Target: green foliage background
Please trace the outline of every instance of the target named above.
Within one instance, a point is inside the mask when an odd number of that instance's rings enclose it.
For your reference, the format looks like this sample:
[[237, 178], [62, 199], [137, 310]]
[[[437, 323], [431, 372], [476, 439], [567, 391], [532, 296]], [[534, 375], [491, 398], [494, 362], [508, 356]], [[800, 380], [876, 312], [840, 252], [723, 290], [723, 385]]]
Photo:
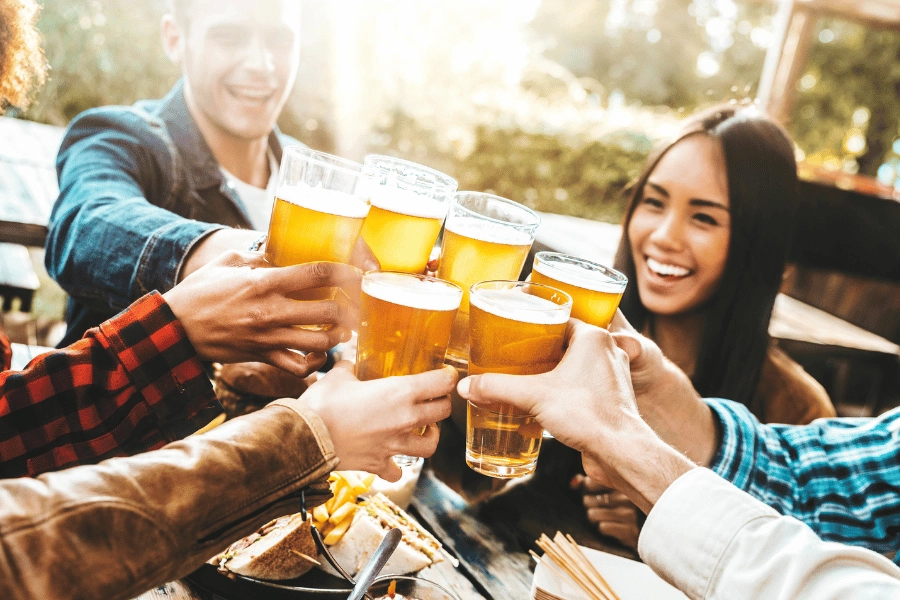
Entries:
[[[672, 114], [686, 114], [701, 106], [727, 99], [753, 97], [765, 54], [752, 37], [771, 28], [772, 6], [739, 2], [734, 14], [724, 14], [714, 0], [544, 0], [530, 26], [536, 54], [562, 65], [581, 81], [594, 103], [605, 106], [614, 102], [670, 107]], [[615, 135], [595, 136], [579, 131], [560, 132], [484, 119], [466, 124], [474, 134], [474, 144], [462, 155], [440, 145], [431, 124], [417, 121], [397, 110], [373, 134], [366, 150], [399, 155], [449, 171], [459, 179], [463, 189], [491, 190], [541, 210], [617, 222], [623, 210], [623, 188], [635, 176], [658, 134], [639, 123]], [[52, 72], [50, 79], [25, 117], [62, 126], [79, 112], [98, 105], [124, 104], [165, 94], [179, 74], [163, 55], [159, 41], [159, 20], [165, 0], [45, 0], [40, 23]], [[833, 40], [815, 45], [808, 70], [817, 83], [799, 90], [795, 116], [790, 126], [798, 146], [807, 156], [874, 176], [884, 164], [900, 164], [893, 150], [900, 120], [900, 35], [837, 21], [823, 21], [820, 28], [833, 32]], [[322, 150], [332, 150], [326, 122], [315, 131], [302, 125], [311, 117], [295, 104], [280, 119], [281, 129]], [[697, 73], [697, 56], [707, 52], [719, 62], [719, 72], [705, 78]], [[555, 93], [546, 80], [523, 81], [523, 93], [535, 95]], [[848, 153], [844, 141], [855, 130], [867, 139], [863, 152]], [[853, 113], [861, 106], [869, 108], [871, 118], [860, 126], [853, 123]], [[711, 36], [705, 23], [717, 17], [724, 26], [724, 35]], [[612, 8], [619, 10], [618, 26], [609, 28]]]

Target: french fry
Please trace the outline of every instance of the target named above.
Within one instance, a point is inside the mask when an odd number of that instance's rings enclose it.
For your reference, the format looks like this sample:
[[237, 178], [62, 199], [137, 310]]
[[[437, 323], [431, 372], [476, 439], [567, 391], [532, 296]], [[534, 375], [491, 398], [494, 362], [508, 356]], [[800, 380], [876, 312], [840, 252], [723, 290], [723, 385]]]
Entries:
[[327, 545], [334, 545], [342, 538], [350, 526], [353, 520], [353, 516], [350, 515], [331, 529], [324, 539], [324, 543]]
[[316, 522], [323, 522], [327, 521], [329, 517], [329, 513], [325, 503], [314, 508], [312, 512], [313, 518]]
[[346, 502], [342, 505], [329, 516], [328, 521], [334, 525], [336, 525], [349, 516], [350, 518], [356, 511], [359, 505], [354, 502]]
[[339, 487], [341, 488], [335, 492], [334, 501], [329, 508], [329, 514], [333, 514], [338, 508], [348, 502], [355, 502], [356, 496], [353, 492], [352, 488], [347, 485], [346, 481], [343, 481], [344, 485]]
[[374, 482], [377, 475], [372, 474], [368, 474], [362, 479], [362, 483], [365, 487], [365, 489], [359, 493], [363, 493], [369, 490]]
[[330, 533], [333, 528], [334, 530], [334, 525], [331, 524], [327, 522], [325, 522], [321, 528], [319, 528], [321, 534], [325, 537]]
[[342, 472], [341, 475], [348, 486], [352, 489], [354, 493], [358, 494], [365, 490], [361, 486], [361, 482], [358, 476], [353, 472], [348, 471], [346, 472]]

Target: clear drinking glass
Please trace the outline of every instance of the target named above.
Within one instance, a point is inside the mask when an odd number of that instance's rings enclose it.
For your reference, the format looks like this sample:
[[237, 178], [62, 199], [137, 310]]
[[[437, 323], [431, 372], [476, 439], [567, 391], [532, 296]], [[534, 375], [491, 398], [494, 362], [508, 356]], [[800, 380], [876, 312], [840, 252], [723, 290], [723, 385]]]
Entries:
[[[553, 287], [531, 282], [507, 281], [491, 281], [472, 285], [470, 294], [469, 335], [469, 374], [496, 373], [523, 375], [542, 373], [552, 370], [562, 358], [565, 333], [572, 306], [572, 296]], [[475, 471], [497, 478], [516, 478], [532, 473], [535, 469], [544, 431], [534, 417], [502, 403], [478, 406], [467, 403], [466, 462]]]
[[[456, 285], [436, 278], [422, 275], [395, 272], [373, 271], [363, 275], [356, 371], [357, 377], [363, 381], [393, 376], [412, 375], [440, 368], [443, 364], [453, 322], [462, 297], [462, 289]], [[397, 456], [394, 461], [401, 467], [413, 464], [417, 457]]]
[[628, 282], [627, 278], [617, 271], [595, 262], [560, 253], [543, 251], [536, 254], [530, 281], [550, 285], [568, 293], [573, 299], [572, 317], [602, 328], [607, 328], [614, 316]]
[[361, 235], [378, 260], [382, 270], [412, 273], [423, 273], [446, 216], [452, 196], [459, 185], [455, 179], [436, 170], [401, 159], [382, 155], [368, 155], [363, 164], [379, 169], [385, 176], [383, 182], [371, 192], [371, 208], [362, 229]]
[[[381, 174], [374, 168], [323, 153], [288, 146], [284, 151], [279, 173], [279, 181], [267, 240], [265, 258], [267, 262], [280, 267], [313, 262], [329, 262], [348, 263], [369, 210], [369, 193], [380, 181]], [[302, 300], [319, 300], [333, 297], [334, 288], [309, 291]]]
[[[369, 192], [380, 183], [381, 174], [376, 169], [338, 157], [303, 148], [289, 147], [284, 149], [266, 247], [265, 258], [268, 263], [281, 267], [314, 262], [349, 263], [369, 208]], [[297, 296], [298, 300], [307, 301], [333, 299], [339, 288], [328, 287], [308, 290]], [[305, 329], [322, 329], [317, 325], [308, 325]]]
[[534, 211], [518, 203], [491, 194], [476, 192], [457, 192], [454, 197], [445, 226], [438, 277], [456, 283], [466, 291], [455, 322], [447, 357], [452, 363], [464, 364], [468, 357], [469, 288], [476, 283], [489, 280], [514, 279], [518, 277], [531, 247], [540, 218]]

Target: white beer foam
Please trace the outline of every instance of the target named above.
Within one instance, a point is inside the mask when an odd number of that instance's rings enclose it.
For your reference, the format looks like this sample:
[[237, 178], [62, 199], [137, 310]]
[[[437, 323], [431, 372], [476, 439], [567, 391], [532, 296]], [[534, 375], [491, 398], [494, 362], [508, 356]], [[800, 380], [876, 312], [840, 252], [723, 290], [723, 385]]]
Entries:
[[472, 217], [458, 217], [447, 220], [446, 229], [458, 235], [486, 242], [513, 245], [531, 245], [532, 237], [529, 233], [495, 222]]
[[366, 200], [353, 194], [323, 188], [319, 186], [313, 187], [303, 184], [295, 185], [282, 185], [277, 189], [276, 197], [295, 205], [320, 212], [350, 218], [363, 218], [368, 214], [369, 206]]
[[448, 211], [449, 203], [440, 201], [427, 196], [418, 194], [410, 190], [402, 189], [389, 185], [380, 185], [375, 188], [371, 195], [371, 205], [389, 211], [415, 217], [443, 220]]
[[525, 293], [520, 287], [511, 289], [477, 289], [470, 296], [470, 304], [501, 318], [535, 324], [548, 325], [567, 323], [569, 315], [567, 311], [561, 310], [559, 305], [549, 300]]
[[456, 310], [459, 306], [463, 292], [455, 287], [439, 281], [432, 281], [391, 273], [380, 273], [375, 277], [365, 277], [362, 282], [362, 291], [366, 294], [386, 302], [417, 309], [440, 311]]
[[593, 291], [618, 294], [624, 290], [625, 286], [624, 282], [618, 282], [602, 272], [583, 268], [573, 264], [556, 262], [551, 263], [543, 262], [535, 262], [533, 270], [538, 273], [569, 285]]

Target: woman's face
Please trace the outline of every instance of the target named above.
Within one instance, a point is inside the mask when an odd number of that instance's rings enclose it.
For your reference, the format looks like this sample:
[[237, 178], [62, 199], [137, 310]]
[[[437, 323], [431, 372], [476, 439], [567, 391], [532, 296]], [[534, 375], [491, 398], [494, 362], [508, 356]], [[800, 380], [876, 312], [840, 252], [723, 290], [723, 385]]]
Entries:
[[651, 173], [629, 223], [628, 230], [642, 304], [653, 314], [675, 315], [694, 310], [704, 304], [714, 293], [725, 268], [730, 240], [730, 220], [728, 186], [724, 159], [720, 144], [708, 135], [698, 134], [684, 138], [668, 150]]

